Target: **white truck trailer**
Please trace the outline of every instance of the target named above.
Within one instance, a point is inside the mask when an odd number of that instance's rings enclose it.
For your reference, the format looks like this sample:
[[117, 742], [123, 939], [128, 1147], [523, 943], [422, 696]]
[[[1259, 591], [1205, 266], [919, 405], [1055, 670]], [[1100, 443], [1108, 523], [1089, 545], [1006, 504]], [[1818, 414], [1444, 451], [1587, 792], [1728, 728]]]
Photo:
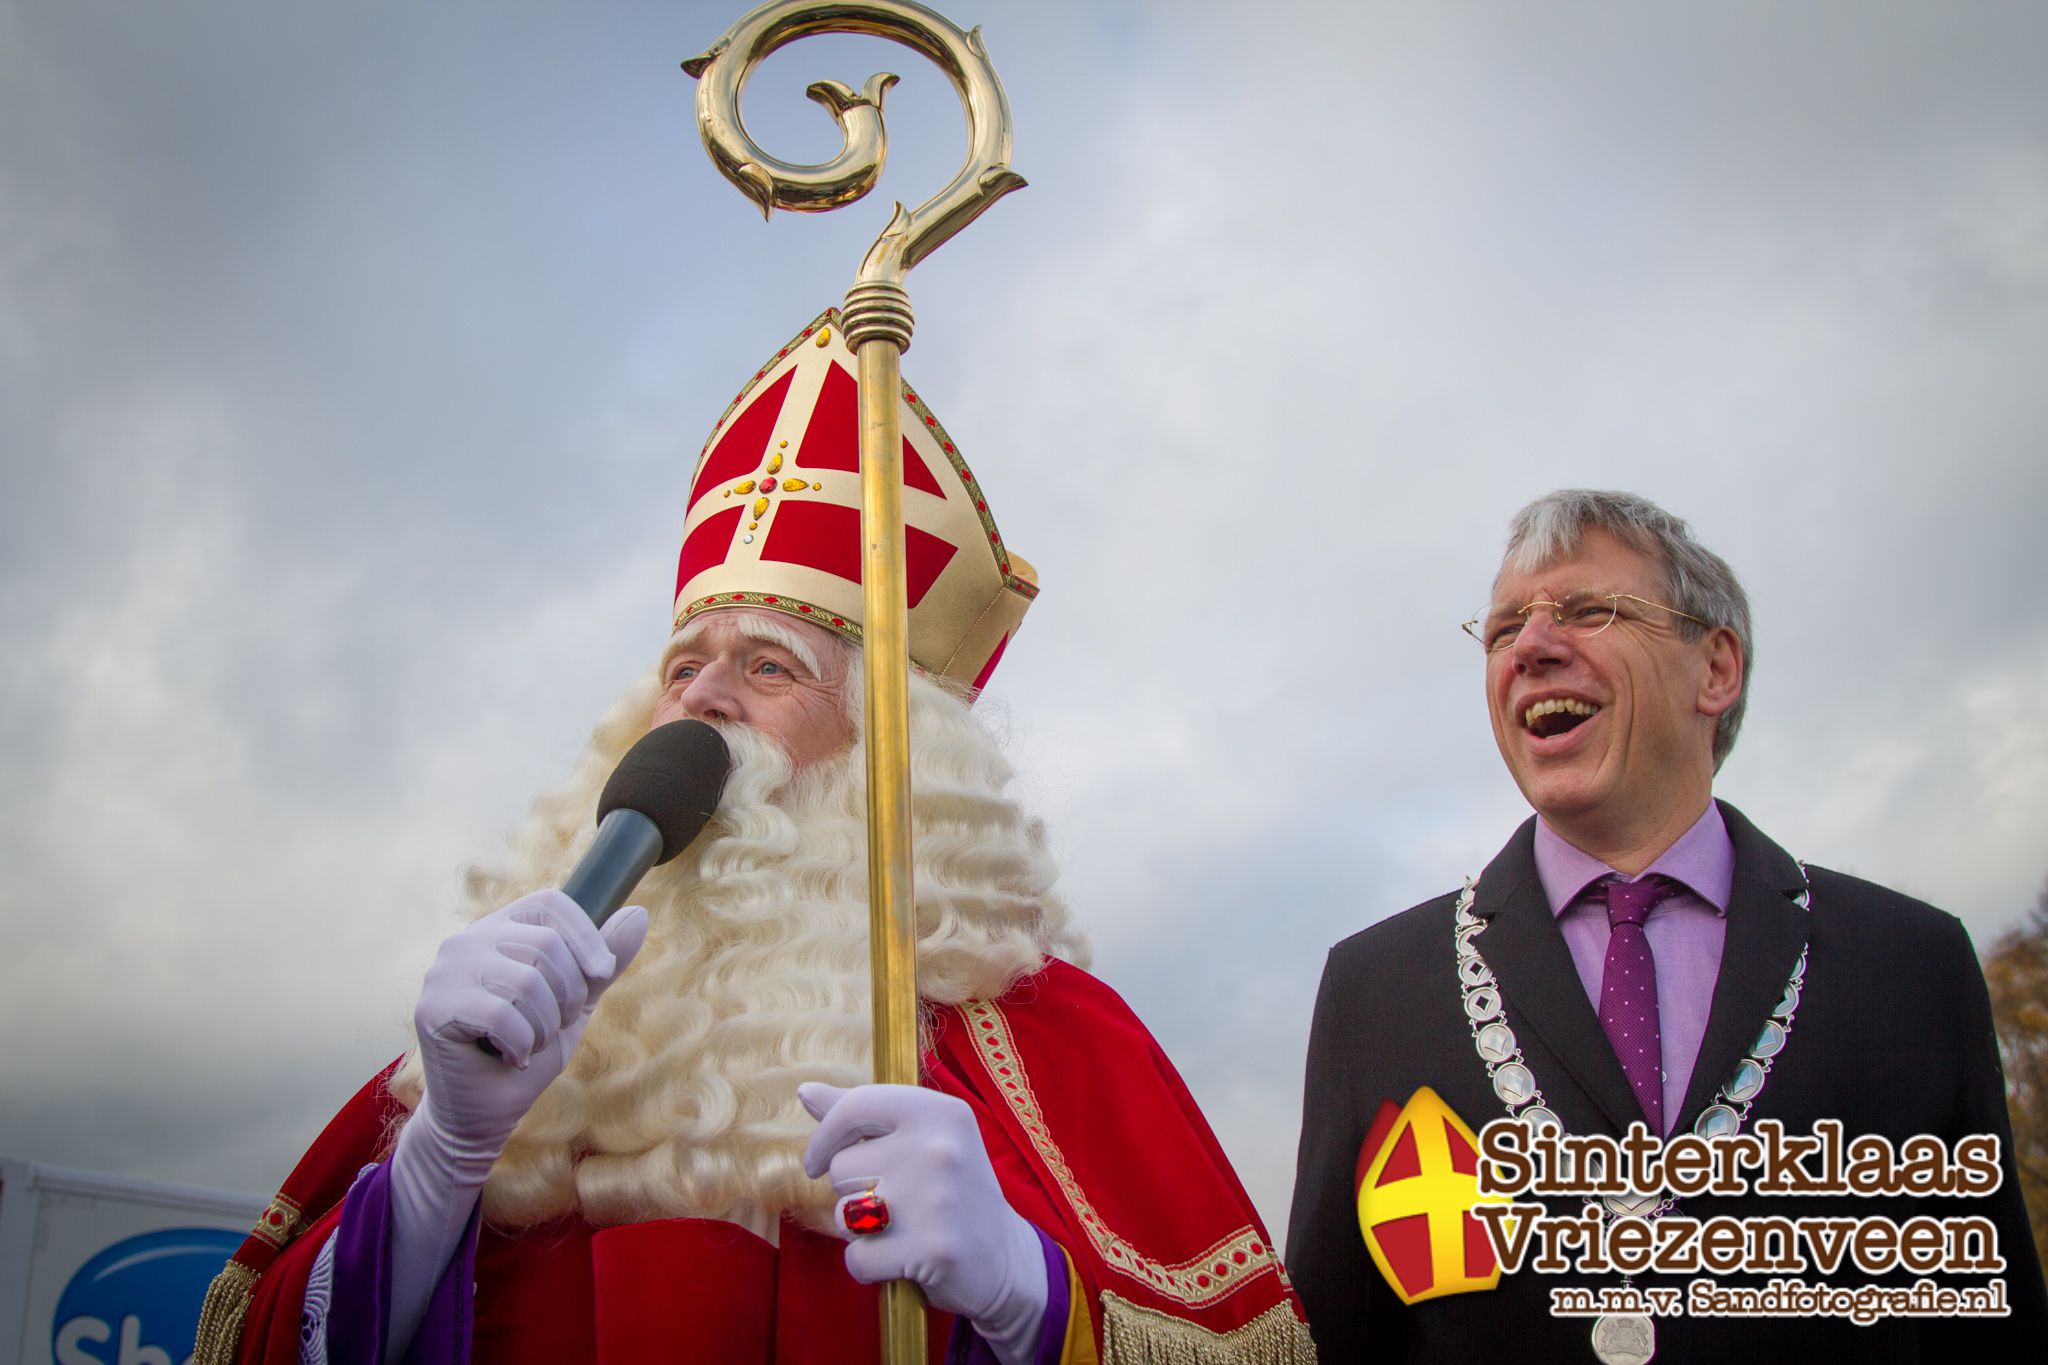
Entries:
[[204, 1289], [269, 1204], [263, 1197], [0, 1158], [0, 1360], [27, 1365], [188, 1365]]

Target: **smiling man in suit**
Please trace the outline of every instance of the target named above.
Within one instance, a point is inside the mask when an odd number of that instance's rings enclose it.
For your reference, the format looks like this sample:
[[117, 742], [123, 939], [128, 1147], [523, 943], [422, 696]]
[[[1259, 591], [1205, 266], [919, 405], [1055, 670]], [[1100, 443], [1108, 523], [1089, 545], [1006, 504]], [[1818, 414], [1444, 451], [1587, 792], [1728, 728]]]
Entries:
[[[1535, 813], [1471, 884], [1357, 933], [1332, 950], [1316, 1006], [1287, 1259], [1324, 1360], [1626, 1360], [1804, 1360], [1849, 1348], [1889, 1362], [1944, 1358], [1950, 1348], [1974, 1348], [1983, 1359], [2048, 1359], [2048, 1303], [2014, 1172], [1999, 1060], [1983, 981], [1966, 932], [1954, 917], [1876, 885], [1797, 862], [1711, 791], [1741, 722], [1753, 654], [1748, 602], [1732, 571], [1676, 517], [1632, 494], [1567, 489], [1542, 497], [1516, 515], [1488, 609], [1465, 627], [1483, 645], [1487, 707], [1500, 754]], [[1996, 1230], [2003, 1271], [1932, 1275], [1938, 1284], [1981, 1287], [2002, 1279], [2008, 1315], [1976, 1318], [1886, 1316], [1862, 1326], [1845, 1317], [1610, 1316], [1607, 1320], [1552, 1315], [1552, 1288], [1622, 1285], [1578, 1259], [1560, 1275], [1517, 1269], [1493, 1288], [1430, 1296], [1396, 1293], [1369, 1257], [1357, 1211], [1362, 1149], [1383, 1101], [1400, 1105], [1426, 1085], [1474, 1130], [1510, 1113], [1573, 1135], [1750, 1133], [1766, 1119], [1801, 1137], [1830, 1119], [1851, 1139], [1996, 1136], [2003, 1181], [1983, 1194], [1701, 1195], [1672, 1202], [1654, 1190], [1610, 1200], [1603, 1223], [1639, 1216], [1987, 1218]], [[1910, 1286], [1919, 1277], [1897, 1270], [1872, 1274], [1849, 1264], [1797, 1272], [1809, 1284]], [[1687, 1289], [1697, 1274], [1635, 1276], [1633, 1286]], [[1551, 1214], [1592, 1217], [1567, 1199]]]

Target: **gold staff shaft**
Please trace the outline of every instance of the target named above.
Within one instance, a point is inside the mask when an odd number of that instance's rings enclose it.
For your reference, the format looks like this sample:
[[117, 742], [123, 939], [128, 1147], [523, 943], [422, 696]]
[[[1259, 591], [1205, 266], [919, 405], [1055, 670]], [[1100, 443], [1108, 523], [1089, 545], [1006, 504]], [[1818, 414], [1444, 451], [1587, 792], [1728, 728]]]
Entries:
[[[920, 1080], [909, 730], [907, 692], [909, 666], [904, 524], [902, 512], [901, 356], [910, 339], [912, 320], [907, 293], [895, 282], [866, 282], [848, 290], [841, 326], [857, 357], [862, 480], [865, 714], [873, 1063], [877, 1083], [915, 1086]], [[926, 1358], [925, 1296], [915, 1282], [898, 1279], [882, 1286], [881, 1353], [885, 1365], [922, 1365]]]
[[[698, 125], [720, 172], [761, 207], [823, 212], [861, 198], [879, 177], [886, 149], [880, 107], [895, 75], [873, 75], [859, 92], [836, 81], [817, 81], [808, 92], [841, 126], [843, 149], [829, 162], [806, 166], [773, 158], [746, 133], [738, 113], [746, 79], [762, 59], [782, 46], [816, 32], [854, 32], [888, 38], [931, 58], [952, 81], [968, 119], [969, 153], [951, 183], [908, 212], [900, 204], [863, 261], [847, 300], [841, 327], [858, 360], [863, 502], [864, 665], [869, 833], [868, 837], [874, 1067], [878, 1083], [917, 1085], [919, 1053], [907, 688], [909, 664], [902, 505], [901, 356], [910, 341], [913, 317], [902, 280], [911, 268], [1002, 196], [1026, 183], [1008, 165], [1011, 149], [1010, 108], [977, 29], [966, 32], [915, 0], [770, 0], [739, 20], [712, 48], [683, 65], [698, 81]], [[914, 1283], [900, 1280], [884, 1286], [881, 1349], [886, 1365], [922, 1365], [927, 1359], [923, 1294]]]
[[[893, 337], [875, 337], [858, 350], [862, 466], [865, 612], [864, 644], [870, 931], [874, 1072], [879, 1083], [913, 1085], [920, 1082], [907, 693], [908, 664], [904, 526], [901, 513], [900, 350]], [[881, 1326], [883, 1360], [893, 1363], [925, 1360], [925, 1299], [916, 1283], [902, 1279], [884, 1285]]]

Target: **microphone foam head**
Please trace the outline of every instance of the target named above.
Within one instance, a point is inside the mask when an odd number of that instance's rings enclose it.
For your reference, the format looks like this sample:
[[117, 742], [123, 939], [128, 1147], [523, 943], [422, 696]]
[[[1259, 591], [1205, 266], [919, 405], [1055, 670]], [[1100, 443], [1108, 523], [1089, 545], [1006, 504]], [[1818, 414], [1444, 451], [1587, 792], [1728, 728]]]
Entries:
[[716, 808], [732, 763], [726, 743], [713, 727], [691, 718], [660, 725], [638, 741], [625, 755], [602, 791], [597, 812], [599, 822], [616, 808], [639, 812], [657, 827], [662, 838], [661, 864], [673, 859], [696, 838]]

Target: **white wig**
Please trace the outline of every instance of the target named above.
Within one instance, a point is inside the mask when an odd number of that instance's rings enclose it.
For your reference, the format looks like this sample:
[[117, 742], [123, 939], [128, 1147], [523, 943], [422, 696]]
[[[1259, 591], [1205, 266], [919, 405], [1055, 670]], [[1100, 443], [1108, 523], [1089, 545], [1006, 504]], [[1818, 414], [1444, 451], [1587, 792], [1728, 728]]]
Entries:
[[[523, 1119], [484, 1187], [485, 1216], [500, 1226], [532, 1225], [575, 1211], [599, 1226], [687, 1215], [755, 1223], [787, 1212], [823, 1224], [834, 1202], [827, 1184], [803, 1176], [800, 1153], [814, 1127], [794, 1095], [804, 1079], [851, 1086], [871, 1079], [863, 745], [797, 775], [773, 739], [736, 724], [722, 727], [736, 761], [717, 815], [691, 849], [643, 880], [634, 898], [651, 912], [647, 945], [601, 1001], [570, 1064]], [[919, 995], [940, 1005], [999, 996], [1053, 955], [1085, 965], [1087, 945], [1052, 889], [1056, 873], [1041, 823], [1004, 792], [1014, 774], [991, 735], [957, 695], [920, 675], [909, 686]], [[660, 689], [657, 675], [630, 688], [600, 723], [568, 783], [536, 801], [502, 871], [469, 870], [466, 889], [472, 918], [563, 878], [590, 841], [597, 794], [626, 749], [646, 731]], [[391, 1082], [394, 1095], [416, 1109], [424, 1080], [416, 1048]], [[851, 659], [848, 705], [859, 727], [858, 657]]]

